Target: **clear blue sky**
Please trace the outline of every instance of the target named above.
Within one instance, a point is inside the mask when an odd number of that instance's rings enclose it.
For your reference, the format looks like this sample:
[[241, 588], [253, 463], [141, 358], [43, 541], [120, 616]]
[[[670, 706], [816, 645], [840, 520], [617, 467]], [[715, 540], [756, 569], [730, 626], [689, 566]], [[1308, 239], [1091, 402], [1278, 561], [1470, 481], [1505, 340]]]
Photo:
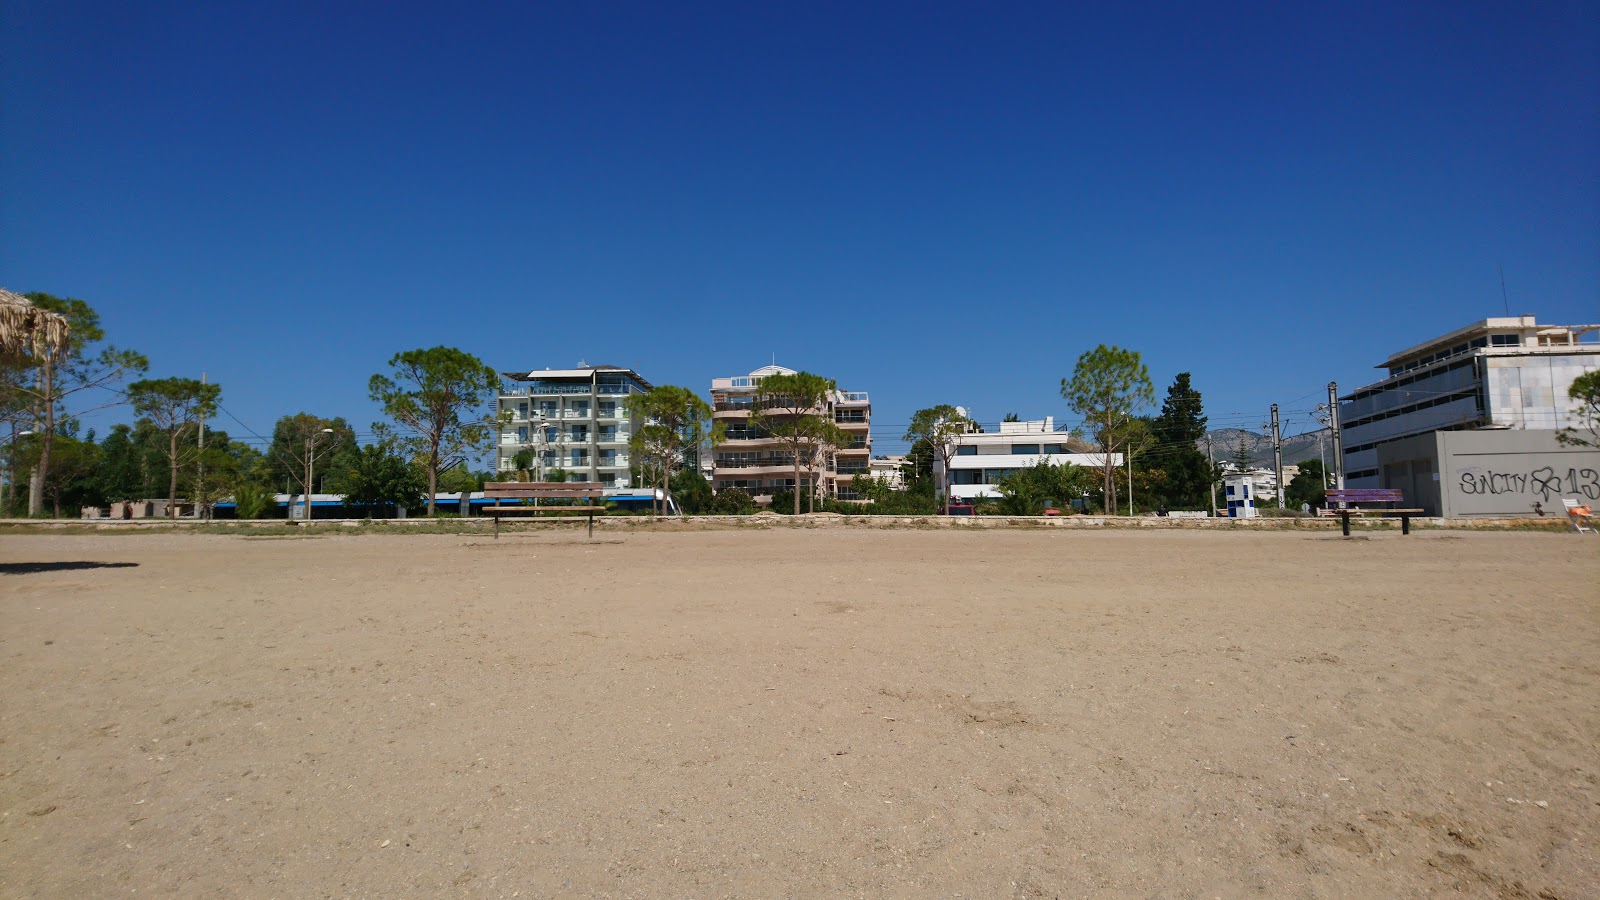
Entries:
[[637, 367], [651, 381], [700, 387], [773, 360], [873, 393], [878, 452], [893, 452], [912, 409], [944, 401], [968, 405], [981, 421], [1067, 415], [1057, 389], [1081, 352], [1105, 341], [1141, 350], [1161, 393], [1177, 371], [1191, 371], [1216, 425], [1260, 425], [1271, 402], [1309, 411], [1331, 379], [1353, 387], [1389, 352], [1503, 310], [1498, 268], [1503, 262], [1511, 309], [1559, 322], [1600, 320], [1600, 4], [1578, 3], [1164, 4], [755, 4], [51, 3], [11, 0], [0, 13], [0, 285], [89, 299], [116, 341], [148, 353], [154, 376], [207, 374], [224, 386], [224, 406], [259, 432], [296, 410], [374, 421], [364, 384], [394, 351], [443, 343], [466, 348], [502, 371], [601, 362]]

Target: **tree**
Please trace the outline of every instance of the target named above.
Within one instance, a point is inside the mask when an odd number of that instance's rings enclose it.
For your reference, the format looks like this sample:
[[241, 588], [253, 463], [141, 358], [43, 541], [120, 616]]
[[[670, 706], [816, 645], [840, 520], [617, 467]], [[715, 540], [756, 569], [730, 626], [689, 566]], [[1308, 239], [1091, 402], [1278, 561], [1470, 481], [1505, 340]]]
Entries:
[[[802, 466], [807, 465], [815, 469], [818, 457], [828, 449], [850, 443], [852, 436], [836, 425], [826, 410], [837, 388], [834, 380], [807, 372], [768, 374], [757, 385], [753, 395], [749, 422], [751, 428], [765, 433], [784, 444], [792, 457], [795, 485], [793, 493], [793, 513], [799, 515], [800, 507]], [[811, 484], [811, 494], [815, 494], [816, 484]], [[775, 494], [773, 504], [777, 506], [778, 498]]]
[[[63, 506], [69, 508], [97, 498], [93, 477], [100, 455], [99, 447], [93, 442], [92, 435], [86, 440], [81, 440], [68, 433], [56, 433], [53, 438], [55, 461], [41, 480], [35, 479], [35, 494], [52, 502], [52, 517], [61, 518]], [[16, 440], [17, 464], [36, 473], [43, 471], [39, 459], [46, 445], [45, 436], [35, 433]]]
[[[45, 486], [54, 458], [58, 418], [95, 411], [125, 402], [113, 389], [127, 378], [144, 372], [149, 364], [143, 354], [109, 345], [95, 348], [105, 337], [98, 313], [85, 301], [73, 298], [61, 298], [45, 293], [30, 293], [25, 296], [36, 308], [62, 316], [70, 329], [63, 347], [16, 360], [6, 383], [16, 408], [30, 413], [36, 434], [40, 437], [40, 448], [30, 474], [29, 516], [42, 514]], [[73, 397], [87, 391], [98, 391], [98, 400], [70, 414], [67, 405]]]
[[1569, 398], [1577, 403], [1568, 415], [1575, 424], [1558, 431], [1556, 437], [1564, 445], [1600, 448], [1600, 370], [1593, 370], [1575, 378], [1568, 391]]
[[957, 407], [946, 404], [915, 411], [903, 439], [915, 445], [920, 442], [926, 442], [927, 451], [940, 463], [944, 472], [943, 483], [936, 486], [936, 496], [942, 500], [945, 515], [949, 514], [950, 486], [952, 475], [951, 465], [959, 437], [974, 430], [974, 423]]
[[473, 449], [488, 449], [498, 420], [490, 414], [480, 418], [477, 413], [492, 405], [499, 382], [499, 375], [475, 356], [455, 348], [441, 346], [398, 353], [389, 360], [390, 374], [374, 374], [369, 381], [369, 395], [400, 428], [377, 422], [374, 427], [380, 438], [393, 440], [396, 446], [424, 459], [427, 484], [427, 513], [434, 515], [439, 473], [461, 461], [464, 454]]
[[664, 514], [673, 472], [685, 463], [692, 452], [697, 460], [702, 447], [719, 445], [724, 439], [724, 428], [721, 423], [714, 422], [710, 405], [690, 389], [672, 385], [661, 385], [630, 399], [631, 409], [648, 423], [635, 430], [630, 439], [630, 452], [641, 469], [647, 466], [660, 474], [662, 493], [659, 510]]
[[1147, 369], [1138, 352], [1102, 344], [1080, 356], [1070, 379], [1061, 379], [1061, 393], [1069, 408], [1083, 417], [1102, 460], [1103, 489], [1106, 510], [1113, 513], [1116, 508], [1116, 462], [1112, 456], [1124, 447], [1133, 433], [1134, 415], [1141, 409], [1154, 402], [1154, 390]]
[[711, 505], [711, 512], [724, 515], [747, 515], [755, 512], [755, 502], [748, 492], [743, 489], [735, 487], [729, 487], [716, 492]]
[[1191, 373], [1178, 373], [1169, 389], [1160, 412], [1150, 424], [1155, 443], [1148, 456], [1148, 466], [1161, 469], [1162, 477], [1153, 485], [1160, 498], [1173, 507], [1195, 509], [1203, 508], [1208, 504], [1210, 487], [1214, 480], [1211, 464], [1198, 445], [1206, 436], [1207, 417], [1203, 413], [1202, 395], [1191, 386]]
[[686, 468], [674, 473], [671, 478], [670, 489], [680, 508], [684, 513], [693, 515], [708, 512], [712, 505], [714, 497], [711, 485], [699, 472], [691, 468]]
[[1286, 488], [1286, 503], [1290, 509], [1299, 509], [1303, 504], [1315, 509], [1325, 505], [1326, 477], [1321, 459], [1310, 459], [1299, 463], [1299, 471]]
[[1242, 473], [1248, 471], [1254, 467], [1254, 460], [1248, 449], [1243, 435], [1241, 434], [1232, 457], [1232, 461], [1238, 471]]
[[199, 456], [198, 446], [191, 449], [184, 445], [184, 437], [197, 432], [200, 419], [215, 415], [221, 392], [220, 385], [203, 383], [194, 379], [173, 377], [159, 380], [142, 379], [129, 385], [127, 393], [128, 399], [136, 413], [150, 420], [168, 439], [164, 450], [170, 473], [168, 495], [170, 517], [177, 517], [176, 501], [180, 468]]
[[1001, 477], [996, 486], [1001, 495], [1001, 506], [1008, 515], [1039, 515], [1048, 503], [1063, 507], [1076, 499], [1081, 499], [1092, 486], [1095, 479], [1089, 470], [1067, 463], [1055, 464], [1042, 459]]
[[398, 452], [395, 441], [381, 440], [357, 449], [349, 459], [339, 485], [345, 495], [345, 503], [363, 507], [370, 519], [373, 508], [392, 509], [396, 507], [416, 508], [422, 504], [424, 492], [427, 488], [422, 473]]
[[266, 452], [266, 465], [269, 483], [283, 486], [287, 493], [292, 485], [299, 485], [301, 492], [315, 493], [315, 486], [306, 486], [308, 455], [313, 463], [311, 476], [321, 482], [332, 483], [338, 480], [344, 467], [358, 447], [353, 429], [343, 417], [326, 418], [305, 412], [280, 417], [274, 424], [271, 442]]
[[98, 496], [107, 503], [154, 496], [160, 489], [158, 473], [165, 468], [164, 455], [161, 449], [164, 439], [149, 420], [142, 420], [134, 426], [116, 424], [100, 444], [100, 460], [94, 476]]

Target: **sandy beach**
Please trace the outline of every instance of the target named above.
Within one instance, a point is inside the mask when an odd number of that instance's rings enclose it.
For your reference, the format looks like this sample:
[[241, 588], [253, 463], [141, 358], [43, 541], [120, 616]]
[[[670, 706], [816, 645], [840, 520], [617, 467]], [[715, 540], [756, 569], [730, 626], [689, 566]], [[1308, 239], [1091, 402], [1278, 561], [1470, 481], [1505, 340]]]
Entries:
[[5, 535], [0, 546], [0, 896], [15, 897], [204, 896], [246, 897], [1361, 897], [1453, 895], [1544, 898], [1600, 897], [1600, 542], [1587, 535], [1428, 531], [1344, 539], [1325, 533], [841, 529], [599, 533], [588, 543], [577, 529], [488, 535]]

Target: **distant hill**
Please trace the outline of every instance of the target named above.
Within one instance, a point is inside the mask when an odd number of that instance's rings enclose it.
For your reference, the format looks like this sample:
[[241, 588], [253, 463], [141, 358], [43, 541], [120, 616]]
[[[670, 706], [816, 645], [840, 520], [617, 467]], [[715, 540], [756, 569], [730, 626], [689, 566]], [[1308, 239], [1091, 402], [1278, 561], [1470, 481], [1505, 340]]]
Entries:
[[[1213, 445], [1213, 452], [1217, 462], [1231, 460], [1242, 441], [1253, 463], [1269, 465], [1273, 462], [1272, 442], [1269, 435], [1239, 429], [1218, 429], [1208, 433]], [[1283, 438], [1283, 461], [1285, 465], [1297, 463], [1303, 460], [1319, 458], [1318, 436], [1323, 436], [1324, 452], [1331, 455], [1332, 450], [1331, 443], [1327, 438], [1327, 428]], [[1197, 443], [1200, 450], [1205, 451], [1205, 441]]]

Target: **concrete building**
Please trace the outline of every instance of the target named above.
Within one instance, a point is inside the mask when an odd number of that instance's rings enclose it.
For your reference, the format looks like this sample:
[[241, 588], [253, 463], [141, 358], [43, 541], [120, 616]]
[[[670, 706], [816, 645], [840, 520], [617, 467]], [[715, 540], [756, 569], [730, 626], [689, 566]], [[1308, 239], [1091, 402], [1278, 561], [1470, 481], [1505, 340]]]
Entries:
[[1568, 390], [1576, 377], [1600, 368], [1600, 325], [1539, 326], [1533, 316], [1489, 318], [1394, 354], [1382, 364], [1389, 376], [1339, 398], [1347, 488], [1400, 488], [1408, 504], [1442, 516], [1536, 515], [1567, 496], [1599, 501], [1600, 452], [1564, 446], [1555, 440], [1556, 431], [1573, 424]]
[[822, 498], [842, 500], [863, 500], [850, 487], [855, 475], [868, 473], [871, 454], [870, 420], [871, 406], [867, 392], [836, 391], [819, 414], [829, 416], [854, 438], [850, 444], [827, 451], [817, 460], [802, 460], [800, 483], [796, 486], [793, 457], [781, 442], [751, 429], [748, 422], [757, 384], [769, 374], [795, 374], [794, 370], [774, 365], [760, 368], [747, 375], [712, 379], [713, 416], [727, 427], [727, 441], [715, 451], [712, 470], [713, 490], [740, 487], [752, 495], [758, 503], [766, 506], [777, 492], [799, 490], [803, 495], [815, 489]]
[[[957, 437], [948, 480], [942, 460], [934, 459], [934, 473], [937, 484], [950, 484], [951, 499], [997, 498], [1001, 496], [996, 486], [1000, 478], [1019, 469], [1042, 461], [1057, 465], [1067, 463], [1100, 471], [1104, 458], [1102, 454], [1080, 451], [1078, 442], [1065, 431], [1057, 431], [1052, 416], [1039, 420], [1000, 423], [997, 433], [968, 433]], [[1123, 462], [1122, 454], [1112, 454], [1113, 462], [1120, 467]], [[1054, 498], [1063, 504], [1077, 498]]]
[[[1220, 464], [1224, 479], [1234, 478], [1237, 483], [1247, 483], [1251, 488], [1251, 499], [1275, 500], [1278, 493], [1278, 479], [1276, 471], [1272, 468], [1258, 466], [1241, 471], [1233, 461], [1226, 461]], [[1283, 486], [1286, 492], [1288, 486], [1299, 473], [1299, 465], [1290, 464], [1283, 466]]]
[[644, 422], [630, 410], [629, 397], [649, 391], [652, 385], [631, 369], [601, 365], [558, 370], [551, 369], [502, 373], [507, 382], [499, 394], [499, 409], [510, 418], [499, 430], [495, 465], [498, 471], [514, 471], [517, 451], [532, 451], [536, 478], [556, 468], [567, 471], [571, 480], [597, 481], [608, 487], [629, 486], [628, 442], [634, 430]]
[[1347, 488], [1382, 487], [1379, 452], [1384, 443], [1441, 430], [1510, 429], [1553, 432], [1570, 424], [1567, 392], [1576, 376], [1600, 368], [1600, 325], [1542, 326], [1531, 316], [1486, 319], [1396, 353], [1380, 365], [1389, 375], [1339, 398]]
[[1231, 518], [1251, 518], [1259, 516], [1255, 503], [1258, 498], [1265, 497], [1269, 498], [1274, 497], [1275, 493], [1264, 493], [1259, 490], [1255, 471], [1237, 471], [1223, 475], [1223, 495], [1226, 505], [1225, 511], [1218, 514]]
[[906, 486], [903, 468], [907, 461], [907, 457], [902, 455], [873, 457], [869, 462], [869, 474], [874, 478], [886, 481], [891, 490], [904, 490]]

